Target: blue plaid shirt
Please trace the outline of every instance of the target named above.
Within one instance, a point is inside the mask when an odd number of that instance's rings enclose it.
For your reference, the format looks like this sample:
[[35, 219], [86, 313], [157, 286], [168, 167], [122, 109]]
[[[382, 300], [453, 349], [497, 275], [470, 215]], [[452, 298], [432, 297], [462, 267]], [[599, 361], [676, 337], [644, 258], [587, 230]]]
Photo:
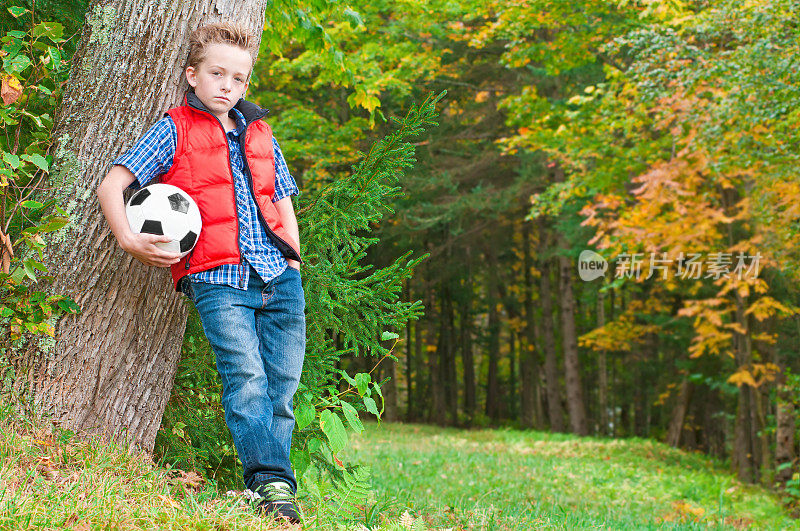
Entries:
[[[256, 205], [249, 191], [243, 167], [244, 162], [238, 138], [245, 125], [244, 116], [236, 109], [232, 109], [237, 125], [236, 129], [227, 133], [239, 223], [239, 246], [242, 256], [242, 264], [224, 264], [211, 269], [191, 274], [193, 280], [213, 284], [221, 284], [244, 290], [248, 286], [251, 265], [262, 279], [267, 282], [281, 274], [288, 265], [287, 260], [271, 241], [258, 219]], [[152, 126], [133, 147], [112, 162], [129, 168], [136, 178], [131, 187], [145, 186], [154, 178], [168, 172], [172, 164], [177, 142], [177, 132], [174, 121], [166, 115]], [[277, 141], [273, 138], [275, 157], [275, 190], [273, 203], [287, 196], [300, 194], [298, 188], [289, 171]]]

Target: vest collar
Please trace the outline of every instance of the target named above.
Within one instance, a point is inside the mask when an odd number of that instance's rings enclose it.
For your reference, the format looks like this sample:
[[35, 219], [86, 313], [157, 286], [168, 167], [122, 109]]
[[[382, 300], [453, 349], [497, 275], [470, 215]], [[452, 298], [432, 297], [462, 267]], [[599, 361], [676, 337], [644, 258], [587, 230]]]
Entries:
[[[245, 121], [247, 125], [266, 116], [269, 110], [263, 109], [257, 105], [242, 98], [233, 106], [240, 111], [244, 117]], [[195, 93], [191, 86], [186, 93], [184, 101], [186, 105], [201, 111], [210, 112]]]

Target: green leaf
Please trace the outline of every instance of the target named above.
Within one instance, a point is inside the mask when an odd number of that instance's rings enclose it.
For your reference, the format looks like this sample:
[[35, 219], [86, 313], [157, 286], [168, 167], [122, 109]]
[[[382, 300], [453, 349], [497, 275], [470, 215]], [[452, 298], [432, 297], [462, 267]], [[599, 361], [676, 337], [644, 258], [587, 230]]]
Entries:
[[26, 69], [32, 62], [26, 55], [20, 54], [15, 56], [8, 61], [4, 61], [4, 68], [12, 73], [20, 73]]
[[21, 158], [32, 163], [40, 169], [48, 173], [50, 164], [48, 162], [44, 157], [38, 154], [34, 154], [32, 155], [23, 155]]
[[373, 414], [377, 417], [379, 414], [375, 401], [370, 397], [364, 397], [363, 400], [366, 407], [367, 411]]
[[358, 433], [363, 432], [364, 428], [360, 420], [356, 409], [350, 404], [346, 402], [341, 402], [344, 414], [351, 428]]
[[32, 269], [34, 268], [39, 270], [43, 272], [47, 272], [47, 269], [45, 265], [32, 259], [28, 259], [24, 261], [25, 264], [30, 266]]
[[34, 266], [30, 263], [33, 261], [29, 259], [23, 262], [23, 267], [25, 275], [35, 282], [37, 281], [36, 275], [34, 270]]
[[370, 375], [366, 373], [358, 373], [355, 377], [356, 384], [360, 396], [364, 396], [368, 392], [369, 386], [371, 379]]
[[339, 416], [335, 414], [331, 411], [326, 409], [321, 412], [320, 420], [321, 429], [328, 439], [333, 453], [337, 453], [344, 448], [347, 442], [347, 434], [343, 424]]
[[399, 335], [395, 333], [386, 331], [382, 332], [381, 340], [384, 341], [398, 339]]
[[5, 162], [14, 169], [19, 168], [20, 162], [20, 158], [16, 155], [9, 153], [4, 152], [3, 157], [3, 161]]
[[293, 449], [291, 455], [291, 461], [297, 477], [301, 477], [309, 467], [311, 462], [310, 453], [308, 450], [298, 449]]
[[314, 453], [321, 451], [323, 444], [322, 440], [316, 437], [314, 437], [308, 440], [308, 446], [309, 452]]
[[316, 410], [310, 403], [303, 401], [295, 412], [295, 416], [297, 424], [297, 428], [301, 430], [308, 426], [314, 419], [316, 414]]
[[357, 384], [355, 380], [347, 374], [347, 372], [343, 370], [339, 370], [339, 372], [346, 381], [352, 386], [357, 386]]
[[62, 24], [55, 22], [47, 21], [49, 22], [43, 22], [35, 26], [31, 31], [32, 36], [36, 38], [44, 36], [55, 42], [59, 42], [62, 38], [64, 29]]
[[53, 232], [59, 230], [70, 222], [69, 218], [56, 216], [52, 216], [54, 217], [49, 218], [47, 223], [39, 227], [40, 232]]
[[359, 13], [349, 7], [347, 7], [344, 12], [344, 16], [349, 22], [352, 28], [356, 28], [363, 25], [363, 21]]
[[18, 6], [13, 6], [8, 8], [8, 10], [11, 14], [13, 17], [17, 18], [23, 15], [28, 12], [28, 10], [22, 7]]
[[25, 208], [34, 209], [38, 209], [43, 207], [44, 206], [42, 203], [32, 200], [26, 200], [21, 203], [21, 206]]

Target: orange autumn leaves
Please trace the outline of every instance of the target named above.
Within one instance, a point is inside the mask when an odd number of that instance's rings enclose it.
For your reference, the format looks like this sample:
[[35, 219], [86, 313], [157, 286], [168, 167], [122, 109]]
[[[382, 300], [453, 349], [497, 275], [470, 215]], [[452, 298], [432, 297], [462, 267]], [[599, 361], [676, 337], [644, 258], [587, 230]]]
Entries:
[[2, 79], [0, 83], [0, 96], [2, 99], [4, 105], [10, 105], [16, 102], [22, 94], [23, 87], [17, 78], [11, 75], [2, 75]]

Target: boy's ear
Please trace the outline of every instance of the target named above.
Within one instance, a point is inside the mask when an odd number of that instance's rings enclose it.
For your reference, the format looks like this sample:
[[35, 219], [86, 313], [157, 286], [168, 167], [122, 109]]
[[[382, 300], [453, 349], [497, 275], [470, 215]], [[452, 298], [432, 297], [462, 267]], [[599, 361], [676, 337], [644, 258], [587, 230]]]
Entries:
[[191, 66], [187, 66], [185, 72], [185, 76], [190, 86], [196, 87], [197, 83], [196, 76], [196, 72], [195, 68]]

